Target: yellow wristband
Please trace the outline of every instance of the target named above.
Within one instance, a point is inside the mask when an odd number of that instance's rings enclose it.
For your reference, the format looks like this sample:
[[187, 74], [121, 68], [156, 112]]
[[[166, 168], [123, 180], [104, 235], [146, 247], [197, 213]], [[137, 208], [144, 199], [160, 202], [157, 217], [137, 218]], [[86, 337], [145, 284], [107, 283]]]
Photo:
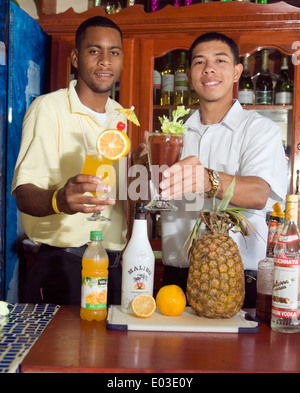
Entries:
[[58, 207], [57, 206], [57, 195], [60, 189], [58, 189], [53, 193], [52, 200], [52, 207], [55, 213], [58, 214], [63, 214], [63, 212], [59, 211]]

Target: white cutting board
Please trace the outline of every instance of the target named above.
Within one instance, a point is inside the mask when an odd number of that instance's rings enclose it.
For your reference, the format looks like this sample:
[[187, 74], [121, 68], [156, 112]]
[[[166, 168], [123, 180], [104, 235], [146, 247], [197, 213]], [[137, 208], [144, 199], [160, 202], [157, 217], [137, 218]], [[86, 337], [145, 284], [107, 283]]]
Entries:
[[158, 309], [151, 317], [145, 319], [136, 317], [133, 313], [125, 313], [121, 311], [121, 306], [114, 305], [109, 307], [106, 325], [108, 329], [119, 330], [157, 331], [196, 332], [211, 332], [234, 333], [257, 333], [258, 331], [259, 321], [248, 320], [249, 314], [241, 310], [240, 312], [233, 317], [228, 319], [214, 319], [199, 317], [192, 311], [190, 307], [186, 307], [185, 311], [180, 316], [174, 317], [162, 315]]

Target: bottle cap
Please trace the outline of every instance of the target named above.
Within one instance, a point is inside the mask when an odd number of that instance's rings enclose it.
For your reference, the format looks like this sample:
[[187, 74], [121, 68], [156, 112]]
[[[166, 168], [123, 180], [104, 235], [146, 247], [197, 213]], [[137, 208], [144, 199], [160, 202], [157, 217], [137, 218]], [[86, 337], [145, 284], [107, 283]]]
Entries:
[[90, 234], [90, 240], [95, 241], [100, 240], [101, 242], [103, 238], [102, 234], [102, 231], [91, 231]]
[[299, 196], [294, 194], [290, 194], [292, 195], [287, 195], [286, 198], [287, 201], [290, 202], [297, 202], [297, 204], [299, 200]]
[[137, 202], [135, 205], [135, 210], [138, 214], [138, 212], [143, 213], [148, 211], [146, 210], [145, 207], [147, 204], [146, 202]]
[[146, 219], [147, 213], [147, 211], [145, 207], [148, 204], [145, 202], [137, 202], [135, 205], [135, 218], [140, 219]]
[[273, 205], [273, 209], [274, 211], [269, 215], [273, 217], [275, 216], [276, 217], [285, 217], [285, 213], [283, 212], [279, 203], [278, 201], [277, 203]]

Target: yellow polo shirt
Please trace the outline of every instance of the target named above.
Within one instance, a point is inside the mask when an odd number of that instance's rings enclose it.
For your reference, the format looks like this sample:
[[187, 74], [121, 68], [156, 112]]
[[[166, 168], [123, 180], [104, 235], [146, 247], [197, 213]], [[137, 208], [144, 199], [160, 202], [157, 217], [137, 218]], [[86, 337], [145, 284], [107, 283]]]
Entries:
[[[87, 111], [80, 101], [75, 89], [77, 81], [72, 81], [67, 89], [61, 89], [55, 92], [36, 98], [27, 111], [24, 118], [20, 150], [16, 164], [12, 185], [12, 196], [19, 185], [30, 183], [45, 189], [54, 189], [63, 187], [69, 178], [81, 173], [85, 157], [85, 151], [84, 142], [79, 120], [80, 116], [87, 140], [89, 146], [96, 146], [97, 137], [104, 129], [93, 115]], [[31, 240], [36, 243], [42, 243], [58, 247], [78, 247], [88, 243], [91, 230], [103, 230], [103, 246], [109, 250], [122, 250], [126, 243], [127, 224], [124, 213], [124, 190], [126, 190], [126, 159], [122, 159], [114, 164], [116, 171], [116, 204], [105, 208], [104, 215], [112, 220], [106, 224], [82, 220], [88, 215], [81, 213], [70, 215], [65, 214], [61, 215], [55, 214], [44, 217], [36, 217], [21, 213], [21, 220], [24, 231]], [[126, 124], [126, 118], [116, 109], [122, 107], [109, 97], [105, 109], [107, 115], [105, 128], [115, 128], [120, 120]], [[123, 195], [120, 196], [119, 189]]]

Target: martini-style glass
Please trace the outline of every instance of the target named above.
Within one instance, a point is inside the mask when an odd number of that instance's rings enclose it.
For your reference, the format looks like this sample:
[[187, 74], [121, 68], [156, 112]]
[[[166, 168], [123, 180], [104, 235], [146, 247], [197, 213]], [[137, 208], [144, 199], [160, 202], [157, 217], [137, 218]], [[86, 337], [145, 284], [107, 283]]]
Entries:
[[160, 196], [159, 191], [159, 184], [162, 180], [162, 172], [163, 166], [169, 167], [179, 161], [183, 145], [183, 135], [177, 134], [155, 133], [150, 133], [148, 136], [148, 155], [152, 181], [154, 188], [154, 195], [151, 201], [146, 205], [146, 209], [151, 212], [169, 212], [178, 210], [169, 200]]
[[[108, 185], [112, 187], [115, 183], [115, 171], [111, 161], [98, 153], [97, 149], [93, 150], [89, 149], [88, 153], [86, 153], [85, 160], [82, 170], [82, 174], [86, 174], [95, 176], [100, 177], [101, 181], [96, 192], [92, 192], [93, 195], [99, 198], [106, 198], [108, 195], [101, 190], [102, 185]], [[102, 212], [97, 212], [91, 216], [84, 219], [84, 220], [89, 221], [111, 221], [110, 219], [104, 216]]]

